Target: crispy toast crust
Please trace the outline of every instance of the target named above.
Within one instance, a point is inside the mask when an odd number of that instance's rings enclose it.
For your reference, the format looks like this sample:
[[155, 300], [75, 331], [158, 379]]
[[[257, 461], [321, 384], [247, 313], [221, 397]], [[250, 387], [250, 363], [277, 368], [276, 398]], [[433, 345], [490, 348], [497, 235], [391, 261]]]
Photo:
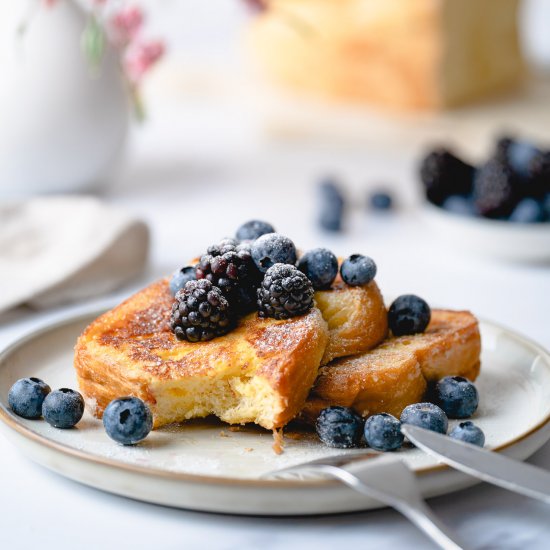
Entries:
[[423, 334], [390, 338], [371, 351], [351, 357], [336, 360], [321, 369], [299, 419], [312, 423], [323, 408], [333, 405], [350, 406], [364, 416], [385, 412], [399, 416], [405, 406], [422, 400], [427, 389], [427, 382], [434, 382], [448, 375], [460, 375], [475, 380], [479, 372], [481, 344], [477, 319], [468, 311], [433, 310], [430, 324]]
[[343, 323], [340, 328], [333, 320], [330, 332], [320, 310], [315, 307], [308, 314], [287, 320], [260, 319], [255, 312], [240, 320], [236, 328], [226, 335], [204, 343], [179, 342], [170, 330], [169, 323], [172, 301], [167, 278], [151, 285], [100, 317], [89, 326], [78, 339], [75, 349], [75, 366], [80, 388], [96, 415], [100, 416], [111, 399], [127, 395], [135, 395], [147, 402], [152, 409], [155, 427], [191, 418], [213, 414], [230, 423], [254, 422], [268, 429], [278, 428], [289, 422], [303, 407], [331, 339], [330, 356], [357, 352], [372, 348], [383, 339], [387, 331], [385, 310], [380, 293], [374, 281], [363, 288], [338, 287], [334, 292], [325, 291], [321, 303], [349, 308], [354, 323]]
[[329, 340], [321, 364], [325, 365], [336, 358], [354, 355], [371, 349], [384, 340], [388, 333], [387, 314], [382, 295], [375, 281], [363, 286], [353, 287], [346, 285], [339, 277], [332, 288], [326, 291], [316, 291], [315, 296], [316, 303], [328, 324], [329, 332]]
[[[172, 300], [166, 279], [151, 285], [93, 322], [78, 339], [75, 351], [75, 366], [81, 390], [87, 399], [94, 402], [96, 415], [100, 416], [111, 399], [125, 395], [135, 395], [147, 402], [152, 409], [155, 427], [168, 423], [213, 414], [229, 422], [255, 422], [269, 429], [285, 425], [301, 408], [314, 381], [328, 338], [326, 324], [317, 308], [313, 308], [308, 314], [285, 321], [258, 318], [256, 314], [251, 314], [240, 321], [237, 327], [224, 337], [201, 343], [179, 342], [170, 330], [169, 321]], [[253, 393], [263, 397], [262, 407], [255, 406]]]
[[253, 422], [269, 429], [282, 427], [302, 410], [301, 420], [313, 421], [323, 407], [337, 404], [352, 406], [364, 416], [384, 411], [399, 415], [404, 406], [420, 400], [426, 391], [426, 381], [436, 380], [448, 374], [465, 376], [473, 380], [479, 372], [480, 341], [477, 321], [471, 313], [435, 310], [426, 333], [382, 341], [387, 334], [387, 316], [382, 297], [375, 281], [364, 287], [350, 287], [337, 280], [333, 289], [316, 293], [316, 306], [308, 314], [287, 320], [261, 319], [254, 313], [240, 320], [236, 328], [227, 335], [205, 343], [179, 342], [171, 332], [169, 322], [172, 300], [166, 278], [151, 285], [94, 321], [81, 335], [75, 348], [75, 366], [81, 391], [98, 417], [112, 399], [126, 395], [137, 395], [151, 406], [155, 427], [213, 413], [229, 423]]

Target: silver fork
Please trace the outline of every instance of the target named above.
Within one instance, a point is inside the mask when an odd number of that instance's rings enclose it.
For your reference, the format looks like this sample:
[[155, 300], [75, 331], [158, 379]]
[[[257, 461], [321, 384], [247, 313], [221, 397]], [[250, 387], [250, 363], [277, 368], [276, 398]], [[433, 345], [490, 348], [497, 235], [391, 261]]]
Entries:
[[[394, 508], [407, 518], [444, 550], [454, 550], [467, 548], [449, 528], [443, 524], [427, 505], [421, 495], [415, 476], [405, 464], [398, 457], [369, 452], [355, 455], [341, 455], [320, 459], [273, 471], [263, 475], [262, 478], [284, 477], [290, 474], [306, 470], [325, 473], [339, 480], [359, 493], [366, 495]], [[367, 460], [376, 456], [377, 460]]]

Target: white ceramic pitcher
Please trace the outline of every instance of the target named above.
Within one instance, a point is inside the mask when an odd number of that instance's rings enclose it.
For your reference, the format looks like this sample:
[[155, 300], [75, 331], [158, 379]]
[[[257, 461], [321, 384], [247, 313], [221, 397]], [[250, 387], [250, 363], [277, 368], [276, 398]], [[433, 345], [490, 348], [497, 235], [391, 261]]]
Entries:
[[[0, 0], [0, 196], [26, 195], [40, 193], [86, 191], [98, 188], [106, 183], [119, 163], [129, 124], [129, 100], [119, 68], [116, 53], [107, 46], [98, 70], [93, 71], [81, 48], [81, 36], [86, 23], [86, 14], [71, 0], [58, 0], [52, 8], [37, 0]], [[28, 19], [28, 27], [21, 37], [18, 32], [21, 22]]]

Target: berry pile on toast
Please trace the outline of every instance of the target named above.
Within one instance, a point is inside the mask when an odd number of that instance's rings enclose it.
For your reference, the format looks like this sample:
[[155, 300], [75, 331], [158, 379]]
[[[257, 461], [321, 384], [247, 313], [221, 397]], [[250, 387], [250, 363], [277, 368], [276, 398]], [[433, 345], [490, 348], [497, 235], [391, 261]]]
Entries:
[[111, 400], [130, 395], [142, 399], [151, 409], [154, 427], [212, 414], [231, 424], [255, 423], [268, 429], [279, 429], [294, 419], [312, 422], [323, 408], [334, 405], [350, 407], [364, 417], [383, 411], [398, 414], [409, 404], [418, 402], [426, 391], [427, 383], [452, 374], [475, 379], [479, 371], [480, 339], [476, 318], [468, 312], [431, 310], [421, 298], [401, 296], [388, 311], [374, 278], [377, 269], [372, 259], [356, 254], [339, 263], [327, 249], [316, 249], [299, 255], [291, 240], [274, 232], [272, 225], [254, 220], [238, 228], [237, 239], [226, 239], [213, 246], [195, 262], [168, 278], [157, 281], [94, 321], [77, 340], [74, 362], [80, 388], [95, 416], [101, 416]]

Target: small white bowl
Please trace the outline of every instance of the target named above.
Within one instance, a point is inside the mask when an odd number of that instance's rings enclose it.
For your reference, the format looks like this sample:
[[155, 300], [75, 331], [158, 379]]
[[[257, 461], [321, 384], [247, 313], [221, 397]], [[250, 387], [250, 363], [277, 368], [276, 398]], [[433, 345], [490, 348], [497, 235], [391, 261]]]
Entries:
[[422, 209], [422, 217], [435, 235], [449, 246], [455, 247], [473, 255], [520, 262], [542, 263], [550, 261], [550, 222], [532, 223], [521, 223], [475, 217], [452, 213], [427, 202]]

